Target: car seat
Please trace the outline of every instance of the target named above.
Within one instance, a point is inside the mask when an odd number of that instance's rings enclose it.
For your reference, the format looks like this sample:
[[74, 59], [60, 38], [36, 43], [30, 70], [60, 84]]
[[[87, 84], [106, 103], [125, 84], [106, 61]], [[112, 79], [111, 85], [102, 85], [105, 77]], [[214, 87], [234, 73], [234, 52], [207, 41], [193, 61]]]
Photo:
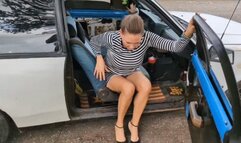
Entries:
[[[78, 51], [76, 52], [82, 52], [83, 57], [82, 58], [77, 56], [75, 53], [72, 53], [73, 57], [78, 63], [86, 74], [93, 87], [94, 85], [92, 80], [96, 80], [93, 74], [87, 74], [90, 72], [94, 73], [93, 72], [93, 67], [90, 66], [96, 66], [94, 65], [89, 65], [90, 63], [94, 63], [94, 62], [90, 60], [94, 60], [95, 62], [95, 55], [91, 47], [88, 39], [85, 35], [85, 32], [81, 24], [77, 22], [76, 23], [75, 19], [70, 16], [67, 16], [67, 22], [69, 34], [70, 39], [69, 40], [70, 47], [72, 48], [77, 46]], [[117, 101], [118, 99], [118, 94], [113, 92], [104, 86], [98, 89], [95, 89], [96, 96], [100, 101], [105, 102], [110, 102]], [[70, 51], [74, 52], [73, 50]], [[88, 55], [88, 56], [85, 55], [89, 54]]]

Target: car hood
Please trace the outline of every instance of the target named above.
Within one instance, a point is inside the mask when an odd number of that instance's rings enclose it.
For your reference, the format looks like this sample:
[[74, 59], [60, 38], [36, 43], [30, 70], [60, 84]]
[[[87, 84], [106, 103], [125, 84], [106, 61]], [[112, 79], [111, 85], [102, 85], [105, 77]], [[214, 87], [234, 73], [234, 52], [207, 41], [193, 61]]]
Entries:
[[[229, 21], [229, 19], [221, 17], [203, 13], [199, 13], [206, 21], [206, 22], [214, 31], [220, 38], [225, 30], [225, 35], [223, 36], [222, 41], [224, 44], [233, 45], [241, 45], [241, 23], [231, 20], [228, 26], [226, 32], [225, 29]], [[190, 21], [190, 20], [195, 13], [193, 12], [187, 12], [173, 11], [169, 11], [171, 14], [184, 20], [185, 21]]]

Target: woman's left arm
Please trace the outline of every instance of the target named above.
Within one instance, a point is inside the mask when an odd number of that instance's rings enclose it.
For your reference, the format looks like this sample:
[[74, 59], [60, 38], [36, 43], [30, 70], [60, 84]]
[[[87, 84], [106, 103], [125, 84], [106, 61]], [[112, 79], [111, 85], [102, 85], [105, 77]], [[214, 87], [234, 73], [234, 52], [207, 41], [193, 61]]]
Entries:
[[189, 43], [190, 39], [195, 31], [195, 28], [193, 20], [191, 20], [188, 25], [187, 29], [183, 32], [182, 36], [177, 40], [170, 40], [162, 37], [154, 33], [150, 32], [146, 32], [147, 35], [149, 35], [149, 46], [152, 47], [159, 48], [157, 49], [173, 52], [179, 52], [183, 50], [187, 45]]

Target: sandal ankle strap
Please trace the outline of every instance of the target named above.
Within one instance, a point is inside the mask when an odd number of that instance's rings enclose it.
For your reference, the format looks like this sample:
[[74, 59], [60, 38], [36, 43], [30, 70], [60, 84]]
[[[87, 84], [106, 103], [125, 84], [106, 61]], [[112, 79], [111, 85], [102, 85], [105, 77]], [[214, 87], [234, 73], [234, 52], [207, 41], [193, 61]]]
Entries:
[[116, 127], [120, 129], [124, 128], [123, 127], [122, 125], [122, 127], [115, 124], [115, 128]]
[[133, 121], [129, 121], [130, 124], [135, 127], [138, 127], [138, 125], [135, 125], [131, 122]]

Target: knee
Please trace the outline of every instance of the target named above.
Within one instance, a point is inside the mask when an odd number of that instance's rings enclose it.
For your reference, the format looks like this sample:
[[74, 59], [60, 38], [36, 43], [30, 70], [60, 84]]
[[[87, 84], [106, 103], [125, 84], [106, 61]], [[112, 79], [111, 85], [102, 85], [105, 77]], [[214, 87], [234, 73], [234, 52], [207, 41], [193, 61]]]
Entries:
[[135, 87], [133, 83], [129, 82], [128, 82], [124, 84], [121, 90], [121, 94], [122, 93], [129, 96], [133, 96], [135, 92]]
[[136, 90], [140, 93], [141, 93], [149, 95], [150, 91], [151, 93], [151, 88], [152, 88], [151, 84], [148, 80], [148, 82], [146, 82], [140, 85], [138, 89]]

